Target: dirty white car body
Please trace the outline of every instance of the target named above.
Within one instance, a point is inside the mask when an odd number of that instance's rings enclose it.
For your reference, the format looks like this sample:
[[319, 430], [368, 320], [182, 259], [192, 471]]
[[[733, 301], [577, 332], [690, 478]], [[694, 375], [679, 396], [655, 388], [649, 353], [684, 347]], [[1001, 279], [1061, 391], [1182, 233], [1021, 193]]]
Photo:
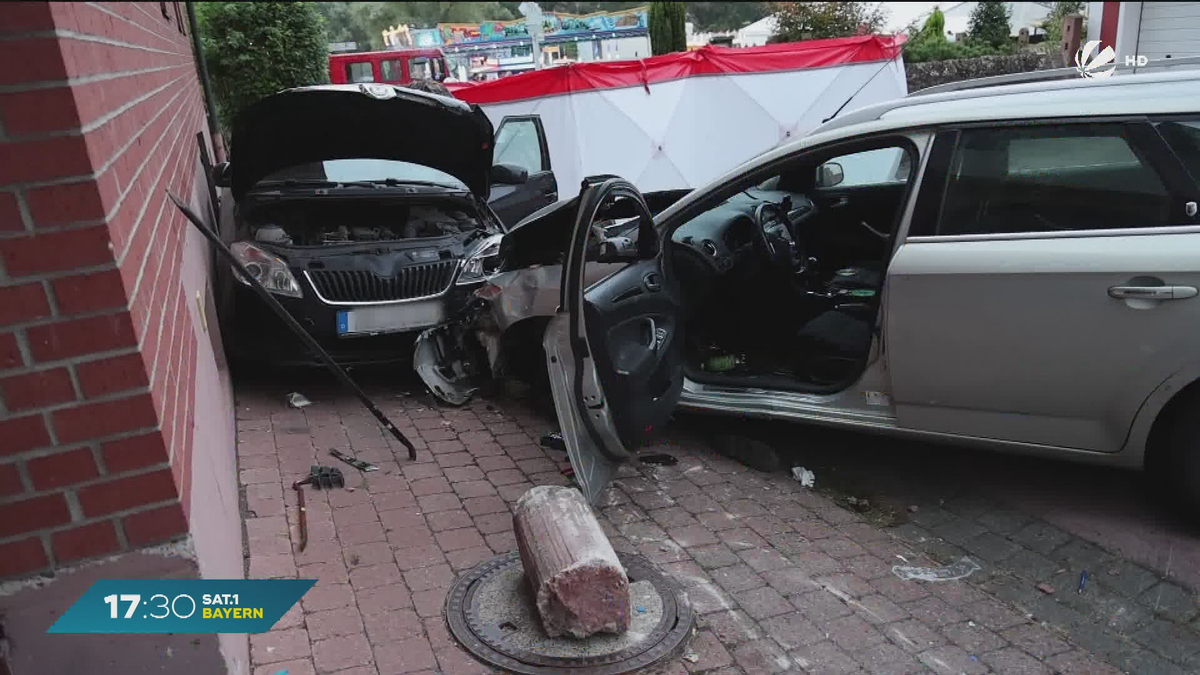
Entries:
[[[585, 493], [594, 499], [618, 465], [640, 445], [645, 428], [663, 423], [675, 408], [810, 422], [1134, 468], [1161, 461], [1172, 487], [1195, 507], [1200, 486], [1200, 443], [1187, 420], [1200, 418], [1200, 359], [1190, 345], [1200, 328], [1200, 229], [1197, 157], [1165, 134], [1164, 125], [1194, 129], [1200, 122], [1200, 76], [1192, 72], [1005, 86], [909, 97], [844, 114], [806, 138], [750, 161], [656, 214], [641, 207], [638, 222], [652, 219], [659, 247], [597, 280], [583, 277], [594, 211], [605, 201], [638, 202], [636, 190], [623, 180], [594, 186], [582, 196], [562, 279], [555, 288], [552, 267], [514, 272], [499, 296], [512, 299], [513, 317], [558, 305], [544, 337], [551, 383], [565, 439]], [[909, 152], [913, 169], [888, 236], [886, 257], [870, 319], [871, 335], [853, 382], [819, 391], [701, 381], [677, 361], [678, 300], [655, 295], [673, 293], [673, 232], [748, 186], [757, 185], [778, 167], [820, 160], [841, 148], [870, 147], [886, 141]], [[1021, 220], [995, 232], [995, 222], [978, 215], [979, 232], [931, 231], [922, 195], [935, 194], [933, 221], [945, 218], [947, 187], [977, 177], [962, 171], [965, 161], [983, 163], [992, 147], [970, 143], [988, 133], [1015, 138], [1041, 130], [1127, 140], [1134, 158], [1163, 180], [1163, 219], [1123, 226], [1052, 228]], [[659, 303], [642, 314], [626, 309], [622, 319], [605, 320], [605, 307], [616, 314], [617, 285], [635, 283], [634, 274], [659, 275], [645, 295]], [[625, 382], [645, 361], [667, 387], [639, 400]], [[1010, 181], [1056, 179], [1058, 174], [1025, 169], [1006, 159]], [[643, 329], [618, 340], [608, 329], [630, 321], [641, 315]], [[600, 366], [596, 355], [619, 348], [629, 351]], [[1070, 170], [1096, 170], [1084, 154]], [[981, 194], [968, 204], [986, 205], [998, 197]]]

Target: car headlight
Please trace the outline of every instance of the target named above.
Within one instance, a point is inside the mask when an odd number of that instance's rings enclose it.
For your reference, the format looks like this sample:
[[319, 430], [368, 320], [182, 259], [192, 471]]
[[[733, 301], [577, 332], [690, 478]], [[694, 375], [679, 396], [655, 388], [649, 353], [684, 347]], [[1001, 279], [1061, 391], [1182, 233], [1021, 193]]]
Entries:
[[[260, 282], [269, 292], [279, 295], [298, 298], [302, 297], [301, 288], [285, 262], [279, 258], [247, 242], [236, 242], [231, 245], [231, 250], [236, 258], [256, 280]], [[234, 268], [235, 277], [245, 285], [251, 284]]]
[[479, 282], [489, 277], [494, 273], [499, 260], [500, 245], [503, 235], [494, 235], [486, 240], [482, 246], [465, 263], [458, 279], [458, 285]]

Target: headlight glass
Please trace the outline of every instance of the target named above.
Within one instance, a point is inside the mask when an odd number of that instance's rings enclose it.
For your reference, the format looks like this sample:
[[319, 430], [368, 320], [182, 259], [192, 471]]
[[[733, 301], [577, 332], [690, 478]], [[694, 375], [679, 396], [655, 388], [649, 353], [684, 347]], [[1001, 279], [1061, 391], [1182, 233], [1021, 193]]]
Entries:
[[480, 248], [465, 263], [458, 279], [458, 285], [479, 282], [489, 277], [494, 273], [499, 261], [499, 255], [500, 245], [503, 235], [494, 235], [486, 240]]
[[[301, 288], [284, 261], [266, 251], [246, 242], [236, 242], [232, 244], [231, 249], [237, 259], [257, 281], [261, 283], [269, 292], [279, 295], [298, 298], [302, 297]], [[251, 284], [234, 267], [234, 276], [245, 285]]]

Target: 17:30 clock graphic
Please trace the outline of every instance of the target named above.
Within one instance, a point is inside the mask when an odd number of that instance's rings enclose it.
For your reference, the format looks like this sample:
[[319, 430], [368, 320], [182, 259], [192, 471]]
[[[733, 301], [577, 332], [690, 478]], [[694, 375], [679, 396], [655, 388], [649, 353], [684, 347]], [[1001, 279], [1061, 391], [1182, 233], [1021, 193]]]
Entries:
[[[173, 598], [161, 593], [152, 595], [147, 601], [143, 601], [141, 594], [110, 594], [102, 599], [110, 608], [110, 619], [117, 619], [121, 617], [128, 619], [134, 618], [140, 607], [143, 611], [140, 618], [164, 619], [173, 616], [180, 619], [188, 619], [195, 613], [197, 606], [195, 599], [190, 595], [180, 594]], [[186, 602], [182, 605], [187, 608], [186, 612], [181, 612], [176, 608], [181, 599]], [[153, 608], [161, 598], [161, 604], [156, 606], [162, 614], [144, 610]], [[128, 603], [127, 608], [122, 616], [119, 611], [120, 603]], [[233, 594], [235, 599], [238, 594]]]
[[259, 633], [268, 631], [316, 582], [312, 579], [272, 579], [256, 580], [234, 579], [104, 579], [95, 582], [46, 632], [51, 633], [173, 633], [196, 634], [231, 633]]

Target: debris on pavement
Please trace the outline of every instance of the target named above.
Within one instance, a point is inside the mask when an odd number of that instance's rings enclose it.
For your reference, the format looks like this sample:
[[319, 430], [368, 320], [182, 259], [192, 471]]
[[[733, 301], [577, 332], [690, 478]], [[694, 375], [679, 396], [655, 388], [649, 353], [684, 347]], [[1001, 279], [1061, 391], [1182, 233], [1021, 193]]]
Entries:
[[549, 637], [568, 636], [581, 639], [600, 632], [621, 634], [629, 630], [631, 619], [630, 583], [623, 566], [591, 508], [579, 490], [558, 486], [544, 485], [531, 488], [519, 499], [513, 513], [514, 532], [523, 568], [536, 597], [536, 606], [546, 633]]
[[297, 392], [292, 392], [287, 395], [286, 400], [289, 407], [299, 409], [310, 405], [313, 403], [302, 394]]
[[794, 467], [792, 470], [792, 477], [801, 484], [801, 486], [808, 488], [813, 488], [815, 483], [815, 475], [812, 471], [802, 467]]
[[856, 512], [867, 512], [871, 507], [869, 500], [865, 498], [857, 498], [852, 496], [847, 498], [848, 503]]
[[299, 551], [303, 552], [306, 548], [308, 541], [308, 536], [306, 510], [302, 485], [309, 485], [318, 490], [345, 486], [343, 474], [337, 468], [318, 465], [314, 465], [309, 468], [311, 472], [305, 477], [293, 483], [292, 487], [296, 491], [298, 501]]
[[912, 505], [908, 506], [907, 510], [911, 513], [915, 513], [919, 511], [919, 506], [914, 504], [915, 505]]
[[1050, 584], [1046, 582], [1043, 582], [1036, 585], [1036, 589], [1047, 595], [1053, 595], [1057, 590]]
[[664, 453], [654, 453], [656, 454], [639, 455], [639, 461], [646, 464], [665, 466], [673, 466], [678, 464], [678, 459], [670, 454]]
[[298, 482], [301, 484], [307, 484], [318, 490], [324, 489], [327, 490], [335, 488], [340, 488], [345, 486], [344, 476], [339, 468], [321, 465], [313, 465], [310, 469], [310, 474]]
[[373, 464], [349, 456], [335, 449], [330, 449], [330, 455], [348, 464], [361, 471], [366, 472], [378, 471], [379, 467]]
[[546, 448], [566, 452], [566, 445], [561, 433], [557, 431], [542, 436], [540, 440], [541, 446]]
[[1077, 593], [1081, 594], [1084, 592], [1088, 579], [1088, 574], [1087, 570], [1083, 570], [1081, 574], [1078, 588]]
[[975, 571], [983, 569], [976, 563], [968, 557], [964, 557], [959, 561], [948, 566], [938, 567], [892, 566], [892, 572], [901, 579], [933, 582], [938, 581], [950, 581], [959, 580], [971, 575]]
[[692, 652], [682, 656], [681, 658], [691, 663], [697, 663], [699, 660], [699, 654]]

